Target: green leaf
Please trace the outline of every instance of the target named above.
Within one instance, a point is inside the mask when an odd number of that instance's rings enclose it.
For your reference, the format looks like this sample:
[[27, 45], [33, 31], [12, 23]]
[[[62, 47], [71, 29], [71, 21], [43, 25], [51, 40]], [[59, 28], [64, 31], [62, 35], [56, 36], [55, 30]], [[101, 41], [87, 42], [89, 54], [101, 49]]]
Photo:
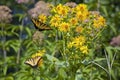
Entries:
[[48, 60], [51, 61], [58, 61], [58, 59], [53, 56], [49, 55], [50, 54], [45, 54]]
[[112, 53], [111, 47], [106, 47], [106, 50], [108, 54], [108, 59], [109, 57], [111, 61], [113, 57], [113, 51]]
[[32, 36], [31, 30], [27, 27], [25, 27], [25, 29], [30, 37]]
[[11, 76], [9, 76], [4, 79], [6, 80], [13, 80], [15, 79]]
[[107, 59], [105, 58], [97, 58], [93, 60], [97, 62], [102, 61]]
[[58, 75], [64, 79], [67, 78], [67, 75], [64, 69], [62, 68], [60, 68], [58, 73], [60, 74]]
[[40, 80], [40, 76], [36, 76], [35, 79], [36, 80]]
[[105, 6], [101, 6], [102, 9], [105, 15], [108, 16], [108, 12]]
[[6, 74], [8, 67], [7, 65], [6, 65], [3, 70], [4, 75], [6, 75]]

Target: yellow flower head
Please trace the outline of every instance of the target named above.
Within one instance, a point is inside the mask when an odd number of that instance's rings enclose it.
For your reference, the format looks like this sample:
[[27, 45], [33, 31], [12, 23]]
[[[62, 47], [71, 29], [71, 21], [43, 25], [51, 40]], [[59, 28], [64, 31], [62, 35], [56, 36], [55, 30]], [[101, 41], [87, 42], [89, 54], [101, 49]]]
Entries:
[[78, 48], [84, 44], [85, 42], [86, 41], [84, 36], [80, 36], [76, 37], [73, 39], [74, 45], [77, 49]]
[[88, 17], [89, 16], [89, 12], [87, 11], [86, 10], [83, 14], [81, 11], [78, 11], [76, 14], [77, 19], [81, 21], [85, 21]]
[[77, 26], [78, 22], [77, 18], [71, 18], [70, 20], [70, 24], [75, 26], [76, 24]]
[[38, 16], [38, 20], [44, 23], [46, 22], [46, 16], [43, 14], [42, 14]]
[[93, 22], [93, 26], [96, 28], [100, 28], [105, 26], [105, 20], [102, 16], [98, 16], [100, 17], [97, 17], [97, 19], [94, 19]]
[[78, 33], [82, 33], [84, 29], [83, 27], [79, 26], [77, 27], [76, 27], [75, 31]]
[[84, 36], [77, 36], [79, 37], [74, 37], [71, 42], [69, 42], [67, 46], [69, 47], [67, 48], [76, 47], [74, 48], [79, 48], [84, 45], [86, 40]]
[[60, 19], [60, 16], [56, 14], [57, 15], [52, 16], [50, 22], [51, 26], [58, 27], [60, 22], [62, 19], [61, 17]]
[[88, 52], [88, 47], [86, 46], [81, 46], [80, 49], [82, 53], [87, 54]]
[[56, 6], [56, 11], [62, 10], [63, 9], [63, 5], [61, 4], [60, 4]]
[[77, 5], [75, 9], [76, 11], [80, 11], [83, 12], [88, 10], [87, 7], [87, 5], [85, 4], [81, 4]]
[[75, 42], [69, 42], [67, 45], [68, 48], [72, 48], [74, 43]]
[[62, 22], [59, 27], [59, 29], [61, 32], [65, 32], [70, 31], [70, 24], [65, 22]]
[[61, 4], [60, 3], [57, 7], [56, 5], [55, 12], [59, 14], [59, 15], [66, 16], [69, 10], [69, 7], [65, 6]]
[[100, 16], [98, 19], [100, 23], [101, 26], [105, 26], [106, 21], [105, 21], [104, 17]]

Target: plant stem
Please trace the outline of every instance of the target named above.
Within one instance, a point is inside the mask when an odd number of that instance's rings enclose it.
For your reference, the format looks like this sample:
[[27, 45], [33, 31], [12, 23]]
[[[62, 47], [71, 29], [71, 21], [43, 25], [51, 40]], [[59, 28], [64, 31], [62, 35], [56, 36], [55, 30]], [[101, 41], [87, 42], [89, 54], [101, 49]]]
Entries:
[[103, 67], [99, 64], [94, 62], [95, 61], [90, 62], [98, 66], [102, 69], [108, 74], [110, 73]]
[[100, 7], [100, 0], [97, 0], [97, 11], [99, 11]]
[[108, 73], [110, 80], [111, 80], [111, 70], [110, 59], [106, 53], [106, 52], [105, 50], [106, 61], [107, 59], [108, 69], [109, 73]]
[[111, 62], [111, 68], [112, 70], [112, 66], [115, 59], [117, 52], [116, 54], [117, 49], [116, 51], [115, 49], [115, 53]]
[[[4, 68], [6, 67], [6, 61], [7, 53], [5, 48], [6, 36], [4, 30], [5, 24], [3, 24], [2, 29], [2, 47], [4, 60]], [[4, 71], [4, 75], [6, 75], [6, 71]], [[6, 69], [4, 69], [4, 70], [5, 70]]]
[[20, 43], [17, 55], [17, 59], [16, 63], [19, 64], [20, 58], [21, 47], [22, 39], [22, 33], [24, 21], [24, 19], [22, 19], [22, 22], [20, 26], [19, 25], [20, 31], [19, 35], [20, 35], [19, 37], [19, 41]]

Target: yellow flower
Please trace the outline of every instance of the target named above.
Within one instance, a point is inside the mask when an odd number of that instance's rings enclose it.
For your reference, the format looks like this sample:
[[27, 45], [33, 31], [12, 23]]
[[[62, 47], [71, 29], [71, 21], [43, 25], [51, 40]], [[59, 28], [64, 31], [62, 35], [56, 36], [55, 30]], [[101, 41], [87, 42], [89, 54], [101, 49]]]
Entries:
[[79, 26], [77, 27], [76, 27], [75, 31], [78, 33], [82, 33], [84, 29], [83, 27]]
[[67, 45], [68, 48], [72, 48], [72, 47], [74, 43], [73, 42], [69, 42]]
[[80, 49], [82, 53], [87, 54], [88, 52], [88, 47], [86, 46], [81, 46]]
[[82, 15], [81, 11], [80, 11], [76, 13], [76, 17], [79, 19], [82, 19], [83, 17], [83, 13]]
[[100, 28], [99, 22], [95, 19], [93, 21], [93, 26], [96, 28]]
[[42, 14], [38, 16], [38, 20], [43, 22], [44, 24], [46, 21], [46, 16], [43, 14]]
[[38, 50], [34, 55], [33, 53], [32, 58], [39, 56], [41, 56], [41, 57], [45, 54], [45, 50]]
[[70, 20], [70, 24], [74, 26], [78, 24], [78, 22], [77, 18], [71, 18]]
[[104, 18], [105, 17], [100, 16], [98, 19], [100, 23], [101, 26], [105, 26], [105, 22], [106, 22]]
[[84, 36], [77, 36], [79, 37], [74, 37], [71, 42], [69, 42], [67, 46], [69, 47], [67, 48], [76, 47], [74, 48], [79, 48], [85, 44], [85, 40], [86, 41]]
[[70, 24], [65, 22], [62, 22], [59, 27], [59, 29], [61, 32], [65, 32], [70, 31]]
[[56, 12], [56, 7], [53, 7], [51, 10], [51, 12], [56, 13], [57, 11]]
[[59, 22], [54, 22], [56, 23], [51, 23], [51, 26], [58, 27], [59, 26]]
[[88, 18], [89, 14], [88, 10], [87, 12], [86, 10], [83, 14], [81, 11], [79, 11], [76, 13], [76, 17], [79, 19], [77, 20], [84, 21]]
[[60, 16], [56, 14], [55, 16], [52, 16], [50, 22], [51, 26], [58, 27], [60, 22], [62, 19], [61, 17], [60, 19]]
[[79, 49], [80, 49], [81, 52], [85, 54], [89, 53], [88, 52], [88, 48], [89, 47], [85, 46], [85, 43], [86, 41], [84, 36], [80, 36], [73, 38], [74, 39], [70, 42], [69, 42], [67, 46], [68, 46], [68, 48], [76, 47], [74, 48]]
[[105, 26], [105, 19], [101, 16], [97, 17], [99, 18], [93, 20], [93, 26], [96, 28], [100, 28]]
[[75, 10], [78, 11], [82, 12], [87, 11], [87, 5], [85, 4], [80, 4], [76, 6]]
[[57, 7], [56, 5], [56, 11], [55, 9], [56, 13], [58, 13], [60, 15], [66, 16], [69, 10], [69, 8], [68, 7], [61, 4], [60, 3]]
[[60, 4], [56, 6], [56, 11], [58, 11], [64, 8], [63, 7], [63, 6], [64, 5]]
[[75, 47], [79, 48], [79, 46], [82, 46], [85, 42], [86, 41], [84, 36], [77, 36], [79, 37], [75, 37], [73, 40], [74, 44]]

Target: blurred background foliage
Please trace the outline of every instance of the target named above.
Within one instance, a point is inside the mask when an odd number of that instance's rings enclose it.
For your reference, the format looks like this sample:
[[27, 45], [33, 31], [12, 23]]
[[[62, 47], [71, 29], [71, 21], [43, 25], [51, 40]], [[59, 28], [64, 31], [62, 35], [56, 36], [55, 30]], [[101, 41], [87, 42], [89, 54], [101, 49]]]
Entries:
[[[110, 42], [112, 38], [117, 36], [120, 35], [120, 0], [44, 0], [45, 2], [49, 2], [56, 5], [60, 3], [64, 4], [64, 3], [72, 1], [78, 4], [80, 3], [84, 3], [88, 5], [89, 9], [90, 10], [97, 11], [95, 10], [99, 11], [102, 16], [104, 16], [107, 22], [107, 27], [102, 34], [104, 35], [101, 40], [102, 42], [102, 48], [98, 49], [95, 53], [94, 55], [91, 55], [95, 60], [90, 63], [89, 61], [83, 61], [83, 64], [81, 64], [80, 69], [79, 68], [75, 74], [74, 75], [74, 69], [78, 66], [76, 65], [72, 65], [71, 67], [67, 68], [66, 69], [64, 65], [68, 65], [63, 61], [61, 61], [61, 57], [58, 57], [61, 55], [54, 55], [55, 47], [54, 45], [56, 44], [55, 42], [51, 43], [52, 39], [50, 40], [51, 42], [47, 41], [49, 38], [47, 35], [45, 38], [46, 40], [45, 40], [43, 45], [39, 44], [40, 45], [33, 43], [33, 35], [35, 31], [34, 26], [31, 22], [27, 11], [34, 7], [35, 3], [39, 1], [40, 0], [31, 0], [31, 2], [25, 3], [16, 2], [21, 0], [1, 0], [0, 2], [0, 6], [8, 6], [9, 10], [5, 7], [1, 8], [2, 11], [4, 9], [8, 11], [8, 13], [5, 13], [5, 14], [0, 11], [0, 80], [21, 80], [19, 79], [26, 80], [119, 80], [120, 78], [120, 51], [120, 47], [114, 47], [110, 46]], [[39, 68], [41, 70], [32, 69], [32, 68], [24, 64], [24, 61], [28, 58], [39, 49], [41, 49], [41, 46], [45, 46], [43, 47], [48, 50], [45, 52], [47, 53], [44, 58], [44, 63], [46, 65]], [[1, 17], [6, 14], [5, 19], [4, 21]], [[70, 75], [76, 76], [72, 79], [70, 79]], [[45, 31], [44, 34], [48, 35], [50, 33]], [[93, 65], [91, 65], [87, 66], [87, 65], [93, 63]], [[91, 51], [92, 54], [95, 51]], [[112, 67], [108, 65], [110, 65], [111, 62]], [[38, 76], [39, 70], [40, 74]], [[22, 1], [26, 1], [28, 0], [24, 0]], [[104, 59], [108, 59], [107, 61]], [[9, 13], [12, 15], [7, 14]], [[6, 21], [7, 18], [8, 21]], [[59, 44], [58, 47], [59, 49]], [[53, 61], [55, 60], [56, 62]]]

